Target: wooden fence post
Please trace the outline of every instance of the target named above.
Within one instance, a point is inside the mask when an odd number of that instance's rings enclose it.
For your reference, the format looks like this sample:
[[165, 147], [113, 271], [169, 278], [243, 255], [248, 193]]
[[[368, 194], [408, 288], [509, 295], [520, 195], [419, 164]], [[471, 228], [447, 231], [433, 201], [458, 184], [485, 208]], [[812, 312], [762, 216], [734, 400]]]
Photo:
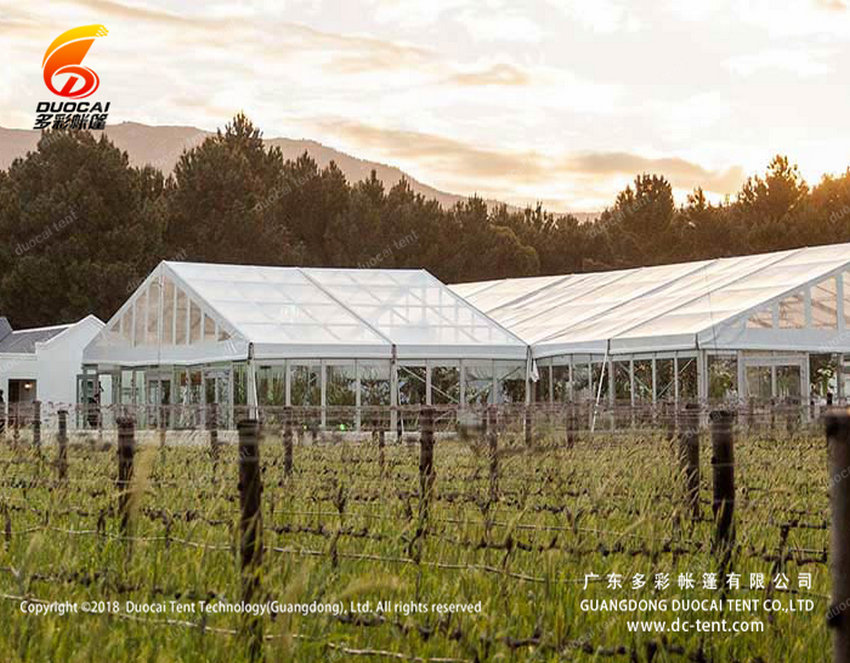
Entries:
[[290, 406], [283, 409], [283, 435], [284, 457], [284, 471], [286, 476], [291, 476], [293, 468], [293, 441], [292, 418], [292, 411]]
[[130, 417], [122, 417], [117, 421], [118, 429], [118, 475], [117, 486], [119, 493], [118, 497], [119, 513], [121, 520], [121, 530], [123, 535], [127, 536], [129, 532], [130, 516], [131, 481], [132, 481], [135, 444], [135, 429], [134, 420]]
[[420, 461], [419, 465], [420, 485], [420, 498], [426, 503], [430, 499], [430, 495], [434, 482], [434, 466], [433, 462], [434, 442], [434, 409], [430, 407], [423, 407], [420, 412]]
[[568, 406], [567, 410], [566, 425], [566, 439], [568, 448], [572, 448], [575, 444], [577, 433], [577, 423], [576, 408], [575, 404], [571, 402]]
[[487, 409], [485, 418], [489, 420], [487, 430], [488, 428], [489, 459], [490, 463], [489, 472], [489, 483], [490, 501], [495, 503], [498, 499], [498, 483], [499, 469], [498, 446], [498, 433], [496, 425], [496, 421], [497, 414], [495, 406], [492, 406]]
[[[248, 419], [238, 422], [239, 452], [239, 488], [241, 513], [240, 524], [240, 548], [242, 599], [245, 604], [252, 603], [260, 588], [260, 573], [263, 549], [261, 500], [262, 484], [259, 457], [259, 422], [255, 419]], [[252, 661], [261, 658], [263, 641], [262, 624], [260, 617], [247, 615], [244, 624], [244, 634], [249, 640], [249, 649]]]
[[67, 476], [67, 443], [68, 439], [67, 428], [67, 410], [62, 409], [58, 411], [58, 436], [57, 440], [58, 444], [57, 471], [59, 480], [64, 481]]
[[735, 539], [734, 521], [735, 486], [734, 473], [734, 457], [732, 424], [734, 416], [732, 412], [725, 410], [714, 410], [710, 416], [711, 423], [713, 486], [713, 514], [716, 526], [715, 543], [715, 551], [719, 554], [724, 570], [731, 559], [731, 550]]
[[164, 404], [160, 404], [159, 408], [158, 427], [160, 449], [163, 450], [166, 448], [167, 429], [168, 424], [167, 420], [168, 416], [167, 406]]
[[20, 438], [19, 425], [20, 427], [20, 410], [19, 403], [15, 403], [13, 409], [14, 413], [13, 426], [13, 444], [16, 448], [19, 444]]
[[209, 405], [207, 416], [207, 425], [209, 432], [210, 453], [213, 460], [217, 462], [219, 455], [218, 422], [218, 403], [213, 403]]
[[683, 418], [683, 426], [679, 440], [681, 465], [684, 471], [686, 498], [693, 520], [698, 520], [700, 516], [699, 494], [700, 482], [700, 473], [699, 460], [700, 456], [699, 433], [699, 419], [700, 409], [697, 403], [688, 403], [685, 407]]
[[843, 663], [850, 660], [850, 529], [847, 525], [850, 514], [850, 415], [845, 411], [830, 411], [825, 418], [825, 425], [828, 449], [829, 475], [829, 491], [831, 506], [831, 548], [829, 554], [832, 576], [832, 603], [827, 614], [827, 622], [833, 631], [833, 659], [835, 663]]
[[41, 402], [37, 400], [33, 402], [33, 419], [32, 424], [33, 446], [36, 450], [40, 449], [41, 439]]

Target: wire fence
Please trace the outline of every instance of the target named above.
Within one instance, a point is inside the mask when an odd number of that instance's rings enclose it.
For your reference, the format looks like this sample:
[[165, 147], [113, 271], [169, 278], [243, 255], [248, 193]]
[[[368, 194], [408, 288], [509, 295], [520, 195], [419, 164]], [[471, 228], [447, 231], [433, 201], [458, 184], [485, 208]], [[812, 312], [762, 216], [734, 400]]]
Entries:
[[[129, 555], [177, 555], [180, 549], [232, 560], [241, 566], [237, 582], [242, 596], [258, 600], [271, 589], [259, 580], [277, 558], [315, 560], [322, 565], [368, 576], [401, 567], [425, 573], [491, 576], [509, 584], [579, 588], [589, 583], [580, 566], [582, 559], [625, 559], [655, 564], [696, 557], [714, 559], [722, 574], [734, 564], [767, 565], [773, 576], [792, 568], [827, 569], [830, 559], [830, 494], [835, 501], [841, 481], [812, 480], [811, 462], [823, 457], [823, 436], [797, 405], [764, 413], [748, 408], [718, 417], [697, 406], [621, 411], [629, 426], [593, 426], [615, 412], [573, 407], [507, 405], [462, 411], [448, 407], [347, 408], [360, 422], [359, 431], [314, 426], [332, 413], [314, 408], [267, 408], [256, 411], [253, 427], [235, 434], [218, 428], [216, 408], [205, 409], [202, 429], [138, 429], [128, 407], [117, 416], [118, 430], [99, 428], [69, 432], [68, 416], [57, 413], [56, 431], [40, 427], [47, 412], [34, 412], [27, 428], [22, 414], [0, 434], [0, 516], [3, 545], [13, 559], [37, 538], [85, 542], [86, 551], [121, 545]], [[430, 661], [479, 661], [482, 633], [475, 632], [476, 648], [467, 641], [475, 629], [426, 621], [416, 624], [374, 611], [366, 614], [345, 612], [333, 620], [353, 638], [359, 628], [401, 630], [432, 642], [442, 639], [453, 656], [433, 657], [318, 638], [320, 646], [347, 655]], [[165, 596], [188, 591], [159, 585], [149, 577], [122, 580], [110, 566], [69, 568], [53, 563], [49, 567], [6, 565], [0, 571], [28, 592], [2, 594], [2, 599], [49, 601], [38, 588], [95, 586], [110, 596]], [[527, 648], [564, 655], [579, 652], [599, 657], [645, 656], [645, 645], [605, 643], [601, 627], [590, 636], [577, 639], [539, 627], [525, 634], [490, 636], [487, 658]], [[153, 620], [118, 614], [146, 626], [185, 628], [245, 638], [248, 651], [259, 652], [271, 637], [262, 618], [248, 630], [185, 620]], [[832, 594], [822, 582], [812, 589], [784, 588], [771, 580], [763, 590], [767, 596], [785, 593], [812, 598], [825, 614]], [[654, 641], [672, 656], [704, 661], [703, 643]], [[642, 490], [627, 480], [632, 465], [657, 473]], [[233, 596], [232, 578], [223, 586], [204, 586], [194, 593], [212, 598]], [[646, 519], [649, 512], [661, 514], [662, 527], [637, 532], [629, 523]], [[540, 560], [552, 554], [571, 564], [566, 569], [540, 568]], [[599, 490], [582, 472], [599, 469], [601, 480], [621, 475]], [[776, 485], [776, 477], [792, 468], [799, 470], [799, 480]], [[597, 464], [600, 457], [622, 463], [613, 471]], [[408, 430], [389, 426], [401, 418], [414, 423]], [[734, 468], [731, 485], [721, 478]], [[698, 451], [710, 444], [711, 457]]]

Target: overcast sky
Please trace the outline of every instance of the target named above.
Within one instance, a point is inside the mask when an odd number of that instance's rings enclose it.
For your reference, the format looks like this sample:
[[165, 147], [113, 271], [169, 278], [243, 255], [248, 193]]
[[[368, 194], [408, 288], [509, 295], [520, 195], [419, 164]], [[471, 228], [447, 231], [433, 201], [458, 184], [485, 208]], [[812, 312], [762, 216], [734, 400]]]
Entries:
[[271, 137], [311, 138], [357, 156], [397, 165], [421, 181], [453, 193], [476, 193], [518, 204], [541, 201], [556, 211], [601, 209], [639, 171], [661, 172], [673, 182], [680, 201], [697, 184], [719, 197], [735, 193], [746, 175], [763, 171], [773, 153], [787, 153], [813, 184], [826, 172], [841, 173], [850, 165], [850, 11], [843, 0], [631, 0], [561, 0], [507, 3], [496, 0], [263, 1], [222, 3], [96, 0], [35, 3], [0, 0], [0, 50], [3, 86], [0, 90], [0, 126], [31, 129], [36, 101], [53, 99], [42, 82], [40, 68], [45, 49], [58, 34], [77, 25], [103, 23], [110, 33], [95, 42], [84, 63], [99, 74], [102, 86], [90, 100], [112, 101], [109, 123], [127, 120], [155, 124], [185, 124], [213, 130], [242, 109]]

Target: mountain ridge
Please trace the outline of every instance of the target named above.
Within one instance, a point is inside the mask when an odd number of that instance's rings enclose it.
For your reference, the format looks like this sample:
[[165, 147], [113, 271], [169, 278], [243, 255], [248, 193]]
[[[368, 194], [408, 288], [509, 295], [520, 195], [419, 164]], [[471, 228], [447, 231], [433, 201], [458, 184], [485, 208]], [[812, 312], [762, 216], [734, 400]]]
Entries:
[[[151, 165], [166, 174], [171, 172], [184, 151], [196, 146], [215, 133], [195, 127], [182, 125], [151, 125], [135, 122], [121, 122], [95, 134], [105, 133], [119, 149], [127, 152], [132, 166]], [[408, 181], [413, 191], [429, 199], [436, 199], [445, 209], [471, 197], [443, 191], [419, 181], [395, 166], [359, 158], [311, 139], [296, 139], [284, 137], [263, 138], [266, 145], [280, 148], [284, 159], [295, 159], [307, 152], [321, 168], [334, 161], [349, 181], [359, 181], [368, 178], [373, 170], [386, 187], [390, 188], [403, 178]], [[6, 170], [14, 160], [35, 149], [41, 132], [37, 130], [0, 128], [0, 170]], [[593, 219], [598, 214], [585, 212], [570, 212], [581, 220]], [[484, 200], [490, 208], [503, 204], [496, 200]], [[509, 210], [515, 211], [523, 208], [506, 203]]]

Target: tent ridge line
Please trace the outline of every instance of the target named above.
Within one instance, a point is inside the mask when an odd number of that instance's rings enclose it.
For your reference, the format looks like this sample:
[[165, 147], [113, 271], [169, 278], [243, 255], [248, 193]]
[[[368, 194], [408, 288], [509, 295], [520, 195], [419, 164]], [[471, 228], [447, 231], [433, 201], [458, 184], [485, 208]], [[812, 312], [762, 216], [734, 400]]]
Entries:
[[[490, 314], [504, 307], [510, 306], [519, 302], [524, 299], [532, 297], [550, 288], [556, 287], [567, 280], [576, 276], [581, 276], [583, 281], [591, 273], [568, 273], [559, 278], [551, 283], [542, 286], [517, 296], [512, 299], [497, 306], [486, 312]], [[506, 283], [510, 281], [517, 281], [522, 278], [511, 279], [513, 278], [504, 278], [499, 283]], [[473, 296], [491, 289], [486, 288], [473, 294]]]
[[[738, 282], [749, 277], [763, 269], [774, 266], [798, 254], [807, 247], [800, 247], [778, 257], [774, 260], [758, 266], [747, 272], [724, 282], [714, 287], [710, 287], [707, 291], [688, 299], [669, 308], [640, 322], [618, 331], [611, 339], [615, 339], [624, 334], [642, 325], [657, 319], [682, 307], [690, 304], [704, 296], [710, 297], [712, 293]], [[707, 329], [713, 328], [716, 325], [740, 315], [740, 313], [737, 313], [712, 323]], [[799, 288], [801, 286], [797, 285], [792, 290]]]
[[[709, 267], [719, 262], [721, 258], [717, 258], [706, 261], [706, 264], [701, 265], [680, 275], [674, 279], [660, 284], [646, 291], [619, 302], [608, 308], [578, 322], [570, 325], [541, 339], [539, 339], [535, 342], [544, 342], [550, 339], [555, 338], [567, 332], [578, 324], [584, 324], [615, 311], [618, 308], [640, 299], [641, 298], [664, 290], [670, 287], [684, 279], [697, 273], [701, 270]], [[622, 277], [614, 280], [608, 283], [616, 283], [630, 274], [626, 274]], [[605, 339], [610, 343], [610, 339]], [[639, 268], [637, 271], [645, 268]]]
[[467, 306], [483, 317], [492, 324], [525, 347], [530, 348], [530, 344], [469, 301], [465, 298], [456, 293], [449, 287], [443, 283], [426, 269], [419, 270], [433, 281], [440, 285], [450, 296]]
[[318, 281], [307, 273], [304, 268], [300, 267], [294, 268], [312, 284], [331, 299], [381, 338], [391, 345], [392, 349], [397, 346], [392, 339], [375, 327], [367, 320], [357, 313], [331, 292]]

